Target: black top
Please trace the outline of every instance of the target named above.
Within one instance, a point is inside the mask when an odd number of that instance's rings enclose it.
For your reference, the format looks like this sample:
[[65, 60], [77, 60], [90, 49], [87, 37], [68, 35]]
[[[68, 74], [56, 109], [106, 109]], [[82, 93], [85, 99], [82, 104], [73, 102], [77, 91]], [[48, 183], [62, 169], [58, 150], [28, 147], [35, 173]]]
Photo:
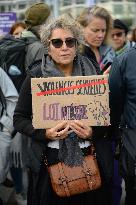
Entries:
[[101, 71], [98, 63], [96, 57], [94, 53], [89, 46], [83, 45], [81, 53], [82, 53], [82, 55], [86, 56], [93, 64], [96, 70], [97, 74], [101, 74]]

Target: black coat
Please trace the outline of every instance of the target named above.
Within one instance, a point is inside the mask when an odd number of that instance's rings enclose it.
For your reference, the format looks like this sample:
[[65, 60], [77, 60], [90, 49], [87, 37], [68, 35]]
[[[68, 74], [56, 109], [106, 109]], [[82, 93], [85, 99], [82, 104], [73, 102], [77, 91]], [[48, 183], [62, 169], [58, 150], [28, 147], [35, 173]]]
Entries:
[[[45, 137], [45, 130], [39, 130], [34, 129], [33, 125], [32, 124], [32, 106], [31, 85], [31, 77], [42, 77], [43, 75], [41, 70], [38, 65], [38, 67], [32, 70], [28, 75], [23, 85], [16, 108], [14, 114], [14, 123], [15, 129], [31, 138], [32, 143], [32, 147], [28, 150], [30, 159], [29, 166], [36, 172], [38, 172], [40, 165], [40, 163], [41, 155], [48, 141]], [[106, 176], [107, 177], [108, 175], [108, 177], [112, 175], [111, 170], [112, 172], [111, 165], [111, 158], [110, 147], [105, 144], [107, 141], [109, 144], [109, 139], [105, 138], [106, 128], [104, 127], [94, 127], [94, 142], [96, 142], [96, 144], [97, 155], [101, 158], [100, 163], [101, 163]], [[92, 64], [91, 63], [87, 58], [80, 55], [79, 54], [79, 59], [83, 62], [82, 66], [85, 65], [85, 74], [89, 72], [96, 75], [94, 67], [91, 68]], [[46, 75], [50, 76], [50, 70], [51, 70], [50, 66], [46, 68]], [[55, 74], [56, 71], [52, 70], [51, 73]], [[105, 149], [103, 151], [103, 147], [104, 146], [106, 145]], [[103, 146], [102, 146], [101, 145], [104, 141], [104, 145]], [[97, 145], [98, 145], [99, 148], [97, 150]]]
[[130, 128], [136, 128], [136, 46], [125, 53], [115, 58], [112, 65], [109, 77], [110, 98], [111, 116], [111, 124], [114, 126], [118, 126], [121, 122], [125, 127], [126, 125]]
[[[30, 161], [29, 166], [33, 173], [31, 176], [32, 183], [29, 191], [33, 189], [33, 194], [31, 191], [31, 199], [28, 204], [33, 205], [35, 200], [35, 204], [38, 205], [39, 201], [42, 200], [41, 204], [45, 204], [45, 198], [48, 202], [46, 204], [51, 204], [50, 199], [51, 201], [53, 197], [53, 204], [64, 204], [64, 201], [70, 204], [74, 202], [73, 199], [65, 200], [61, 200], [61, 203], [60, 203], [60, 199], [56, 198], [52, 193], [50, 186], [50, 181], [47, 179], [49, 178], [46, 170], [41, 165], [40, 169], [40, 164], [42, 157], [43, 150], [45, 149], [47, 142], [45, 135], [45, 130], [35, 130], [32, 124], [32, 107], [31, 84], [31, 77], [43, 77], [41, 70], [39, 67], [31, 71], [31, 72], [27, 77], [23, 85], [15, 111], [14, 116], [14, 125], [17, 130], [22, 133], [30, 137], [32, 142], [31, 147], [28, 151]], [[96, 149], [97, 156], [103, 182], [107, 184], [110, 180], [113, 174], [112, 170], [112, 153], [110, 141], [105, 135], [105, 127], [99, 128], [95, 127], [93, 130], [94, 136], [93, 136]], [[89, 72], [90, 68], [90, 75], [96, 74], [95, 70], [91, 63], [88, 59], [84, 57], [79, 55], [80, 63], [82, 60], [81, 67], [85, 66], [85, 74]], [[77, 200], [82, 204], [88, 204], [88, 199], [89, 195], [85, 193], [86, 197], [83, 195], [84, 201], [80, 200], [80, 197], [75, 199], [75, 204]], [[110, 205], [110, 202], [103, 197], [103, 195], [106, 190], [104, 192], [102, 187], [101, 194], [104, 201], [103, 205]], [[100, 202], [98, 204], [101, 204], [101, 199], [98, 200], [99, 197], [95, 196], [95, 200]], [[46, 71], [50, 73], [50, 64], [49, 67], [46, 67]], [[37, 193], [35, 188], [36, 184], [38, 190], [38, 195]], [[41, 199], [36, 202], [37, 196]], [[40, 175], [35, 174], [40, 170]], [[58, 71], [53, 70], [53, 74]], [[94, 204], [96, 205], [98, 203], [95, 202]], [[37, 180], [39, 178], [37, 186]], [[46, 198], [47, 194], [49, 196]], [[55, 201], [58, 200], [58, 202]]]

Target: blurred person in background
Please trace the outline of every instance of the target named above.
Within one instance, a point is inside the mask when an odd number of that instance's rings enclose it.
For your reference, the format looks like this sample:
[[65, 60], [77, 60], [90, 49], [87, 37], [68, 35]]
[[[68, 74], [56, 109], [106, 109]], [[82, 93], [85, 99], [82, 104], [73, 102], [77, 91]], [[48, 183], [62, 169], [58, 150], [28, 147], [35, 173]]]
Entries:
[[[36, 61], [41, 60], [46, 50], [42, 43], [41, 44], [40, 38], [39, 31], [42, 24], [46, 23], [48, 19], [50, 16], [51, 11], [48, 5], [44, 3], [36, 3], [26, 9], [25, 16], [25, 21], [26, 29], [22, 31], [21, 36], [22, 38], [26, 38], [30, 44], [28, 45], [26, 50], [25, 65], [26, 70], [28, 69], [30, 65], [31, 65]], [[28, 150], [32, 149], [31, 148], [31, 141], [27, 136], [23, 135], [23, 161], [24, 163], [28, 169], [28, 176], [29, 174], [29, 165], [35, 160], [35, 156], [31, 156], [31, 160], [28, 155]], [[28, 198], [28, 204], [31, 203]]]
[[[24, 185], [23, 180], [25, 175], [24, 174], [24, 166], [22, 160], [22, 135], [19, 133], [18, 133], [13, 137], [10, 150], [11, 160], [11, 166], [10, 170], [11, 176], [14, 182], [15, 192], [15, 198], [18, 204], [19, 205], [25, 205], [27, 204], [26, 197], [26, 190], [24, 189]], [[12, 26], [9, 33], [12, 38], [12, 36], [15, 38], [20, 38], [23, 31], [24, 29], [25, 31], [26, 27], [25, 23], [21, 22], [17, 22], [12, 25]]]
[[[21, 134], [17, 133], [12, 139], [10, 147], [10, 173], [13, 180], [13, 182], [8, 178], [7, 177], [3, 183], [4, 186], [9, 187], [15, 187], [15, 198], [18, 204], [19, 205], [26, 205], [25, 195], [23, 185], [23, 172], [22, 167], [23, 169], [22, 158], [22, 138]], [[5, 46], [7, 40], [13, 37], [14, 38], [20, 38], [22, 32], [26, 27], [25, 23], [21, 22], [17, 22], [13, 24], [8, 34], [6, 35], [7, 39], [6, 39], [5, 37]], [[7, 69], [6, 72], [8, 72]]]
[[109, 44], [110, 38], [110, 34], [112, 26], [112, 18], [109, 12], [104, 8], [98, 6], [95, 6], [87, 8], [78, 16], [77, 21], [83, 26], [84, 32], [85, 41], [85, 45], [82, 45], [81, 49], [81, 53], [89, 58], [92, 62], [95, 67], [98, 74], [101, 74], [110, 67], [111, 64], [115, 55], [115, 54], [112, 48]]
[[36, 61], [41, 60], [43, 55], [43, 54], [47, 52], [45, 48], [42, 43], [41, 43], [39, 34], [40, 26], [45, 23], [47, 24], [48, 20], [50, 17], [51, 12], [50, 8], [47, 4], [43, 3], [35, 3], [26, 10], [25, 15], [25, 19], [26, 29], [22, 32], [21, 37], [27, 38], [28, 42], [30, 41], [31, 43], [32, 44], [28, 45], [27, 52], [26, 51], [25, 65], [26, 69]]
[[132, 31], [132, 41], [136, 42], [136, 26]]
[[130, 41], [132, 41], [132, 30], [129, 30], [127, 34], [127, 39]]
[[[50, 14], [50, 9], [48, 5], [43, 3], [36, 3], [31, 6], [26, 10], [25, 15], [25, 23], [21, 22], [16, 22], [11, 28], [9, 33], [9, 37], [20, 38], [24, 38], [27, 40], [25, 60], [25, 69], [27, 70], [29, 66], [33, 63], [38, 60], [41, 60], [44, 53], [45, 53], [45, 49], [43, 45], [40, 40], [40, 37], [38, 33], [41, 25], [45, 23], [48, 18]], [[15, 197], [19, 205], [26, 205], [25, 194], [27, 187], [24, 188], [23, 179], [23, 175], [27, 173], [22, 172], [22, 167], [23, 169], [30, 166], [28, 161], [29, 161], [28, 157], [27, 152], [28, 149], [31, 149], [31, 143], [26, 136], [21, 137], [23, 136], [21, 134], [17, 133], [13, 139], [12, 141], [11, 148], [11, 174], [14, 181], [15, 188], [16, 192]], [[28, 143], [30, 145], [29, 148], [28, 147]]]
[[[21, 28], [20, 24], [17, 31], [17, 24], [13, 25], [13, 27], [11, 30], [10, 34], [14, 35], [17, 38], [17, 37], [24, 38], [27, 40], [28, 44], [26, 47], [25, 64], [25, 68], [26, 70], [30, 68], [30, 64], [31, 65], [37, 61], [41, 60], [45, 52], [46, 53], [47, 52], [45, 48], [42, 43], [41, 43], [39, 34], [40, 26], [45, 23], [50, 15], [50, 9], [48, 5], [44, 3], [36, 3], [26, 9], [25, 16], [25, 29]], [[23, 167], [27, 168], [28, 170], [28, 176], [29, 174], [29, 168], [31, 162], [32, 164], [36, 157], [32, 156], [31, 155], [31, 159], [29, 158], [28, 153], [31, 149], [31, 139], [24, 135], [22, 137], [22, 159]], [[22, 180], [22, 174], [20, 170], [19, 172], [19, 168], [13, 168], [11, 169], [12, 175], [13, 177], [16, 182], [15, 184], [18, 195], [16, 193], [16, 198], [19, 204], [23, 205], [23, 199], [21, 204], [21, 197], [22, 195], [24, 200], [24, 194], [20, 195], [20, 191], [21, 191], [23, 187], [22, 186], [23, 184], [21, 180]], [[15, 176], [18, 171], [18, 177]], [[27, 189], [27, 183], [25, 188], [23, 189]], [[17, 33], [20, 35], [15, 35]]]
[[117, 56], [114, 60], [112, 64], [109, 76], [110, 99], [111, 117], [111, 124], [114, 129], [119, 135], [119, 154], [118, 159], [119, 157], [120, 173], [124, 179], [125, 183], [125, 205], [136, 204], [136, 43], [135, 46], [130, 49], [122, 54]]
[[15, 23], [14, 23], [10, 29], [9, 34], [15, 37], [16, 38], [20, 38], [23, 30], [26, 29], [26, 24], [23, 22], [17, 22]]
[[[113, 60], [115, 57], [115, 53], [109, 42], [111, 42], [111, 38], [112, 22], [113, 24], [112, 18], [109, 12], [104, 8], [97, 6], [92, 6], [94, 7], [87, 8], [83, 11], [77, 19], [79, 23], [83, 26], [86, 44], [81, 47], [82, 50], [81, 50], [83, 54], [89, 58], [93, 63], [95, 67], [98, 74], [104, 74], [108, 71], [109, 72], [111, 64], [112, 64]], [[119, 205], [122, 193], [122, 188], [121, 186], [122, 182], [118, 169], [118, 161], [114, 159], [114, 171], [112, 187], [113, 191], [113, 205]], [[112, 140], [113, 152], [113, 156], [115, 152], [115, 144], [116, 140], [114, 135], [110, 129], [110, 131], [106, 130], [111, 134], [109, 134]]]
[[127, 35], [129, 30], [128, 26], [121, 20], [119, 19], [115, 19], [113, 23], [113, 27], [111, 36], [113, 44], [113, 47], [115, 51], [116, 55], [117, 56], [125, 52], [135, 45], [135, 42], [131, 41], [130, 42], [127, 38]]
[[[10, 151], [12, 140], [12, 133], [14, 129], [13, 126], [13, 115], [14, 111], [18, 98], [18, 94], [16, 89], [13, 83], [4, 70], [0, 67], [0, 185], [5, 185], [5, 184], [9, 186], [11, 183], [9, 185], [9, 181], [5, 180], [7, 179], [7, 175], [9, 171], [10, 165]], [[2, 200], [0, 198], [0, 205], [2, 204]]]

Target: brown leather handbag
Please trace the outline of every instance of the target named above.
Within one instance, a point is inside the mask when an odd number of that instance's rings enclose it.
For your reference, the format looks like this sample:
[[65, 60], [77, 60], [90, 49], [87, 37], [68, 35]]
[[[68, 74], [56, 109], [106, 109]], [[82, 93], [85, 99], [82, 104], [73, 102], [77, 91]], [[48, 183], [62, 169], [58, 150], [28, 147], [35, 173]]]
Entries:
[[98, 166], [97, 163], [96, 157], [93, 155], [89, 155], [84, 157], [83, 164], [79, 166], [72, 167], [68, 166], [61, 162], [58, 163], [50, 166], [48, 168], [49, 174], [50, 176], [53, 189], [56, 194], [61, 197], [67, 197], [85, 192], [87, 192], [91, 190], [95, 190], [101, 187], [101, 179]]

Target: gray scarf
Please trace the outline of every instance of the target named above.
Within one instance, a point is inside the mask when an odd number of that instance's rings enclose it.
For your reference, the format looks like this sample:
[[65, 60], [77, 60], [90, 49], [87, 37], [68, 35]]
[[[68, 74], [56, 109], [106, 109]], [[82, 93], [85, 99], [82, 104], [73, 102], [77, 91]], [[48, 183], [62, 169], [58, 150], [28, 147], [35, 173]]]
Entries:
[[[67, 138], [60, 140], [59, 141], [59, 150], [58, 157], [61, 162], [63, 162], [69, 166], [77, 166], [82, 164], [83, 158], [83, 154], [81, 149], [79, 146], [79, 141], [81, 142], [85, 141], [83, 139], [79, 139], [75, 133], [73, 132], [69, 134]], [[74, 60], [74, 70], [73, 68], [72, 76], [84, 76], [95, 75], [96, 73], [95, 69], [92, 64], [87, 58], [82, 56], [78, 54]], [[53, 60], [48, 56], [44, 56], [42, 62], [42, 71], [43, 77], [64, 77], [64, 74], [58, 69], [57, 68]]]

